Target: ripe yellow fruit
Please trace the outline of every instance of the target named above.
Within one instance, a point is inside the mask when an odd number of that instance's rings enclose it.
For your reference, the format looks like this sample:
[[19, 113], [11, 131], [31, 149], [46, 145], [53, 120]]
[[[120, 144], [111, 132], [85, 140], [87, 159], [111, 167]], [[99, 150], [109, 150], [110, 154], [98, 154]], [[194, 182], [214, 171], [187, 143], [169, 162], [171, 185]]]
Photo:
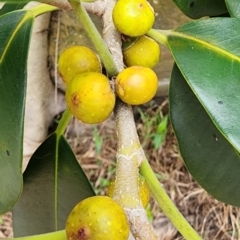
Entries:
[[102, 67], [100, 61], [98, 57], [90, 48], [83, 46], [73, 46], [64, 50], [60, 55], [58, 62], [58, 67], [60, 75], [65, 83], [67, 84], [77, 75], [81, 73], [93, 71], [91, 72], [101, 72]]
[[72, 114], [79, 120], [85, 123], [92, 124], [96, 124], [102, 122], [108, 118], [112, 112], [115, 104], [115, 95], [112, 90], [108, 79], [105, 75], [95, 72], [87, 72], [78, 75], [70, 81], [70, 82], [67, 86], [66, 93], [66, 97], [65, 95], [67, 105]]
[[140, 66], [134, 66], [127, 68], [120, 72], [116, 78], [115, 83], [115, 87], [117, 95], [121, 98], [121, 100], [128, 104], [133, 105], [138, 105], [143, 104], [149, 101], [153, 98], [157, 91], [158, 85], [158, 80], [157, 76], [153, 70], [149, 68]]
[[69, 216], [66, 223], [66, 234], [68, 240], [105, 240], [109, 239], [113, 240], [127, 240], [129, 235], [129, 226], [127, 218], [125, 213], [123, 209], [112, 199], [106, 196], [95, 196], [93, 197], [87, 198], [80, 202], [74, 207]]
[[131, 45], [125, 49], [123, 51], [124, 62], [128, 67], [133, 66], [142, 66], [152, 68], [159, 62], [160, 56], [160, 48], [157, 42], [150, 38], [144, 35], [140, 37]]
[[[138, 180], [139, 192], [142, 204], [144, 208], [146, 208], [149, 202], [150, 198], [150, 192], [145, 180], [143, 176], [139, 175]], [[108, 195], [109, 197], [113, 197], [114, 188], [115, 184], [115, 181], [111, 181], [109, 186], [108, 189]]]
[[113, 21], [118, 31], [128, 36], [140, 36], [146, 34], [152, 27], [154, 23], [155, 19], [154, 11], [150, 4], [145, 0], [118, 0], [115, 5], [112, 14]]

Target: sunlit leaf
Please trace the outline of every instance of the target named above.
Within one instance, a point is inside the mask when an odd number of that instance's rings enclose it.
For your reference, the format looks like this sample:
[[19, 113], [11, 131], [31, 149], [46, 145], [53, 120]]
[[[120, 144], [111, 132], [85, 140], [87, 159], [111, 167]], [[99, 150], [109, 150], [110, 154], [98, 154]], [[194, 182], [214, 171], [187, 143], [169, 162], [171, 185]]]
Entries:
[[2, 1], [2, 0], [0, 2], [4, 2], [12, 4], [24, 3], [31, 2], [31, 0], [6, 0]]
[[239, 123], [240, 110], [239, 106], [240, 98], [240, 43], [239, 39], [240, 19], [232, 18], [219, 18], [213, 19], [195, 21], [185, 25], [169, 33], [168, 38], [170, 49], [179, 68], [190, 87], [207, 112], [214, 123], [219, 130], [234, 147], [238, 151], [240, 151], [240, 127]]

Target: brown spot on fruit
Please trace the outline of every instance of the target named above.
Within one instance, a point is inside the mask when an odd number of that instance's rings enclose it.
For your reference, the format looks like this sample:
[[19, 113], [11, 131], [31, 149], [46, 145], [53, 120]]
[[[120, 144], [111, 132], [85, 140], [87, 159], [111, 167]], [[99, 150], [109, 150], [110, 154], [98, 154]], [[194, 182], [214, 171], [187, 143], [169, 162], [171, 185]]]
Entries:
[[82, 227], [82, 228], [78, 230], [77, 235], [77, 240], [86, 240], [90, 239], [90, 233], [88, 228], [84, 227]]
[[72, 97], [72, 103], [76, 106], [78, 106], [80, 102], [80, 98], [79, 97], [77, 94], [73, 94]]

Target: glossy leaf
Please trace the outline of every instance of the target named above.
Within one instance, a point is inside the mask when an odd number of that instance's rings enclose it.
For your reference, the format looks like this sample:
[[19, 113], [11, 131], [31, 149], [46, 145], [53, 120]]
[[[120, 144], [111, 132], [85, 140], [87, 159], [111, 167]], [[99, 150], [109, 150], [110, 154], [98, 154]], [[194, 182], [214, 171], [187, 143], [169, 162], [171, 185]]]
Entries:
[[185, 15], [189, 17], [189, 18], [196, 19], [200, 18], [204, 16], [217, 16], [227, 12], [227, 9], [224, 0], [173, 0], [173, 1], [177, 6]]
[[229, 12], [232, 17], [240, 18], [240, 7], [239, 0], [225, 0], [226, 2], [227, 7]]
[[240, 158], [239, 154], [223, 136], [216, 127], [207, 113], [189, 86], [176, 66], [175, 66], [172, 73], [169, 95], [170, 111], [170, 115], [175, 134], [176, 134], [181, 154], [187, 168], [194, 178], [203, 188], [220, 201], [240, 207], [240, 178]]
[[12, 4], [25, 3], [33, 1], [31, 0], [6, 0], [2, 1], [2, 0], [0, 2], [4, 2]]
[[239, 106], [240, 98], [240, 43], [239, 38], [240, 20], [235, 18], [217, 18], [192, 22], [181, 27], [168, 34], [168, 43], [177, 64], [179, 68], [190, 87], [206, 110], [216, 126], [219, 130], [234, 147], [238, 151], [240, 151], [240, 127], [239, 123], [240, 110]]
[[81, 200], [87, 197], [93, 196], [95, 193], [85, 174], [77, 161], [75, 156], [65, 138], [54, 133], [54, 134], [47, 138], [37, 150], [32, 157], [28, 166], [24, 174], [24, 189], [21, 197], [13, 211], [13, 216], [14, 220], [13, 225], [15, 237], [25, 236], [51, 232], [64, 229], [67, 217], [74, 206]]
[[0, 85], [0, 160], [0, 215], [10, 210], [14, 205], [20, 196], [22, 188], [22, 175], [21, 171], [23, 138], [23, 129], [24, 107], [25, 100], [27, 69], [27, 60], [30, 36], [34, 18], [30, 12], [23, 10], [10, 13], [3, 15], [0, 19]]
[[11, 4], [5, 3], [1, 9], [0, 10], [0, 16], [12, 11], [22, 9], [25, 5], [27, 3], [19, 3]]

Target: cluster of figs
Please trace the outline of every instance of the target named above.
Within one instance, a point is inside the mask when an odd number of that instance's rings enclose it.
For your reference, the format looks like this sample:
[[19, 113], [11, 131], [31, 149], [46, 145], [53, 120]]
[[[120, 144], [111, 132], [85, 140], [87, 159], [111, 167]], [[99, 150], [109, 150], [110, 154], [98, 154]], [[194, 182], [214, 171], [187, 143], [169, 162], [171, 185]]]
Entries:
[[[125, 69], [113, 78], [109, 79], [108, 74], [102, 72], [103, 67], [101, 60], [95, 51], [85, 46], [76, 45], [68, 47], [59, 55], [58, 66], [59, 72], [66, 86], [66, 95], [65, 95], [67, 106], [73, 115], [80, 121], [89, 124], [97, 124], [106, 120], [111, 114], [114, 108], [117, 96], [124, 102], [131, 105], [140, 105], [148, 102], [155, 96], [158, 86], [158, 79], [155, 73], [152, 69], [158, 62], [160, 57], [160, 47], [154, 40], [145, 35], [153, 26], [155, 19], [154, 11], [148, 1], [144, 0], [117, 0], [112, 13], [112, 20], [117, 30], [122, 34], [123, 44], [122, 49]], [[121, 205], [113, 200], [114, 185], [114, 181], [110, 184], [108, 196], [95, 196], [84, 199], [77, 204], [70, 213], [66, 223], [66, 234], [68, 240], [91, 240], [95, 239], [100, 240], [112, 239], [117, 240], [128, 240], [130, 230], [127, 217]], [[144, 179], [139, 174], [139, 193], [144, 207], [148, 206], [149, 198], [149, 191]]]

